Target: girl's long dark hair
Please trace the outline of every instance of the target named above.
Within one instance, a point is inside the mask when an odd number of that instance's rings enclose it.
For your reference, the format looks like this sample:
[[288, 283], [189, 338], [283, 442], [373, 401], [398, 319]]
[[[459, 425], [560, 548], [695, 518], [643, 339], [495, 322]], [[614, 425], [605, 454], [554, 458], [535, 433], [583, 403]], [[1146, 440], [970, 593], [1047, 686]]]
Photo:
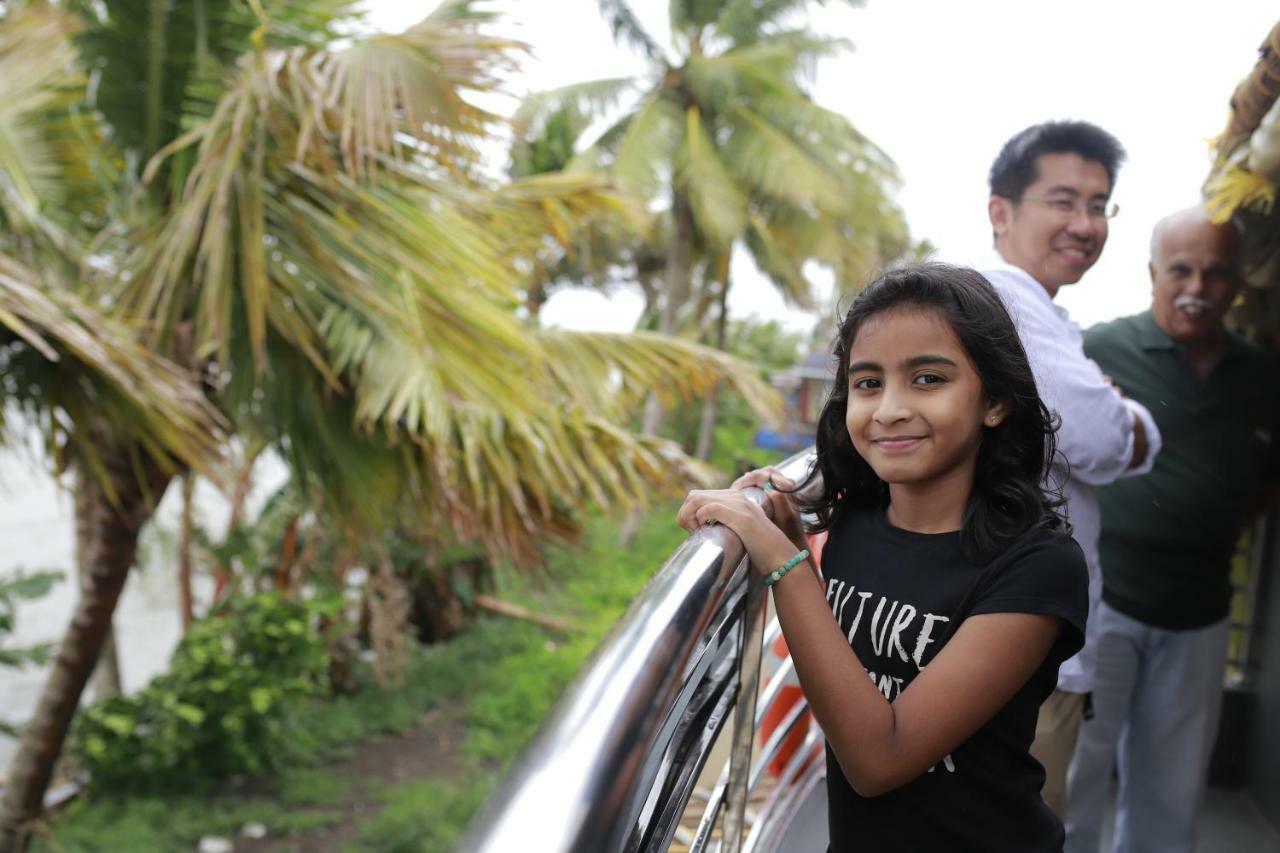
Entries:
[[796, 491], [800, 507], [816, 515], [813, 531], [830, 529], [850, 509], [882, 509], [888, 502], [888, 488], [853, 446], [846, 425], [849, 352], [860, 328], [867, 319], [888, 310], [906, 308], [935, 313], [946, 321], [974, 365], [988, 402], [1005, 402], [1009, 411], [997, 427], [984, 427], [975, 470], [975, 479], [961, 527], [961, 547], [968, 558], [985, 563], [1033, 528], [1068, 530], [1057, 510], [1063, 503], [1059, 490], [1046, 481], [1056, 450], [1056, 421], [1040, 398], [1025, 352], [1009, 314], [992, 286], [975, 270], [941, 264], [925, 264], [898, 269], [880, 276], [858, 295], [840, 325], [834, 347], [836, 382], [817, 420], [816, 465]]

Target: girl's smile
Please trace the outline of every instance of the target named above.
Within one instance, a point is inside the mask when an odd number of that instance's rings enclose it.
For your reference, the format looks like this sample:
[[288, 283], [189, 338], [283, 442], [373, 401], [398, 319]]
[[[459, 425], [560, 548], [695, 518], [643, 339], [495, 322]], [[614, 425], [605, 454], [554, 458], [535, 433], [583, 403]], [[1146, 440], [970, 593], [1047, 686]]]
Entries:
[[902, 436], [896, 435], [872, 439], [872, 443], [885, 453], [904, 453], [915, 449], [920, 446], [928, 436], [922, 435], [914, 435]]

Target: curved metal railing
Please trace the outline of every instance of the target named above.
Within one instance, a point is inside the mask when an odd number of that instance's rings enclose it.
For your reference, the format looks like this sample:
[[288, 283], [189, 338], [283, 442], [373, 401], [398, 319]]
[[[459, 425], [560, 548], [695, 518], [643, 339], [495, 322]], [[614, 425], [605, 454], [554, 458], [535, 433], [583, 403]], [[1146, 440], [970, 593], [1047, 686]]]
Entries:
[[[775, 622], [765, 629], [767, 597], [759, 583], [751, 583], [742, 543], [729, 530], [715, 525], [693, 533], [649, 583], [568, 690], [476, 820], [460, 849], [477, 853], [509, 853], [516, 850], [555, 853], [667, 851], [679, 833], [681, 850], [702, 851], [718, 840], [721, 853], [780, 849], [789, 829], [784, 819], [817, 790], [822, 771], [822, 738], [801, 701], [790, 708], [751, 763], [760, 723], [793, 673], [787, 657], [760, 690], [763, 649], [779, 635]], [[786, 743], [793, 746], [803, 730], [803, 741], [775, 782], [764, 773]], [[811, 464], [811, 453], [801, 453], [778, 467], [798, 482]], [[725, 736], [730, 740], [729, 760], [716, 777], [708, 760]], [[682, 829], [692, 800], [706, 800], [695, 830]], [[693, 796], [701, 778], [716, 778], [715, 784]], [[748, 494], [764, 504], [763, 491], [749, 488]]]

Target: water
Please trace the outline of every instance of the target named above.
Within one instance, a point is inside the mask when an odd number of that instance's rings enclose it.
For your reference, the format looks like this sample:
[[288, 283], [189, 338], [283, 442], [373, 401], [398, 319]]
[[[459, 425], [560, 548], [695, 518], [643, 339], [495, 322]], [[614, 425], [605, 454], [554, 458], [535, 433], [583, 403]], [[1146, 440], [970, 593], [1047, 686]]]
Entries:
[[[71, 494], [51, 475], [48, 461], [38, 447], [38, 436], [28, 430], [25, 447], [0, 447], [0, 577], [10, 577], [18, 570], [56, 569], [65, 575], [44, 598], [19, 603], [14, 634], [3, 640], [6, 645], [23, 647], [40, 643], [59, 643], [70, 620], [78, 592], [74, 560], [74, 526]], [[123, 690], [134, 692], [164, 670], [182, 631], [176, 575], [176, 536], [180, 506], [180, 489], [174, 484], [166, 494], [151, 525], [145, 530], [139, 559], [142, 565], [131, 572], [114, 616]], [[35, 707], [49, 667], [28, 666], [20, 670], [0, 666], [0, 718], [10, 723], [24, 723]], [[198, 521], [219, 535], [224, 530], [230, 507], [218, 492], [201, 481], [196, 488], [195, 513]], [[255, 486], [248, 503], [251, 511], [284, 480], [284, 466], [275, 459], [266, 459], [255, 471]], [[0, 778], [7, 770], [17, 743], [0, 733]], [[208, 578], [198, 574], [193, 583], [197, 607], [210, 596], [212, 585]]]

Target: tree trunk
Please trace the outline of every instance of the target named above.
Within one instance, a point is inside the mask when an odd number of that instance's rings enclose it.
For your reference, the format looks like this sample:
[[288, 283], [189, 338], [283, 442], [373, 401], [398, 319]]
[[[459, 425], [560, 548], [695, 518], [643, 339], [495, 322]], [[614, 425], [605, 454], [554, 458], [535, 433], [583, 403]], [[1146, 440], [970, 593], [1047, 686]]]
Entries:
[[526, 291], [525, 306], [531, 320], [537, 320], [541, 310], [548, 298], [547, 283], [541, 280], [541, 273], [539, 278], [531, 282]]
[[[667, 259], [664, 301], [659, 330], [663, 335], [674, 335], [677, 329], [679, 313], [688, 297], [689, 289], [689, 273], [692, 250], [693, 222], [688, 201], [682, 192], [677, 191], [673, 197], [673, 231], [672, 242]], [[661, 428], [665, 415], [663, 408], [655, 395], [651, 394], [646, 403], [642, 431], [648, 435], [656, 434]]]
[[192, 590], [192, 568], [193, 509], [195, 478], [194, 472], [187, 472], [182, 479], [182, 506], [180, 520], [178, 547], [178, 579], [180, 612], [184, 634], [189, 630], [194, 618], [194, 608]]
[[[249, 444], [244, 449], [243, 459], [236, 473], [230, 498], [230, 511], [224, 540], [230, 537], [242, 522], [249, 493], [253, 484], [253, 474], [256, 460], [263, 449], [261, 445]], [[215, 563], [213, 568], [214, 582], [212, 605], [216, 606], [230, 593], [233, 580], [231, 566]]]
[[[87, 523], [87, 508], [97, 498], [99, 487], [81, 468], [76, 471], [75, 518], [75, 555], [77, 576], [81, 589], [83, 589], [88, 565], [88, 552], [92, 534]], [[92, 694], [97, 701], [119, 695], [122, 691], [119, 659], [113, 626], [108, 626], [108, 630], [92, 681]]]
[[[708, 460], [714, 445], [714, 434], [718, 413], [718, 399], [722, 383], [718, 381], [704, 402], [695, 452], [698, 459]], [[716, 349], [723, 352], [726, 346], [727, 300], [730, 284], [726, 257], [722, 265], [721, 286], [718, 303], [718, 313], [714, 345]]]
[[[666, 284], [659, 333], [672, 336], [676, 331], [680, 310], [689, 294], [689, 274], [692, 251], [693, 221], [688, 201], [681, 191], [673, 193], [673, 232], [666, 263]], [[656, 394], [650, 393], [646, 401], [642, 419], [642, 433], [655, 436], [661, 428], [666, 414]], [[619, 534], [620, 544], [625, 548], [633, 542], [644, 515], [637, 509], [628, 513], [621, 526]]]
[[92, 695], [95, 702], [122, 694], [122, 680], [118, 648], [112, 623], [108, 628], [92, 679]]
[[457, 560], [439, 567], [434, 571], [412, 579], [410, 586], [412, 604], [409, 619], [421, 644], [432, 644], [447, 641], [466, 629], [472, 617], [472, 606], [465, 602], [455, 589], [454, 578], [463, 576], [471, 590], [478, 592], [492, 588], [492, 566], [481, 556]]
[[26, 726], [8, 775], [8, 784], [0, 801], [0, 853], [25, 849], [33, 823], [40, 817], [44, 795], [74, 714], [110, 630], [112, 615], [135, 557], [140, 529], [150, 517], [171, 475], [164, 472], [149, 457], [132, 458], [127, 450], [96, 441], [106, 474], [117, 493], [113, 504], [100, 487], [93, 489], [76, 524], [85, 530], [85, 570], [79, 601], [43, 689], [35, 713]]

